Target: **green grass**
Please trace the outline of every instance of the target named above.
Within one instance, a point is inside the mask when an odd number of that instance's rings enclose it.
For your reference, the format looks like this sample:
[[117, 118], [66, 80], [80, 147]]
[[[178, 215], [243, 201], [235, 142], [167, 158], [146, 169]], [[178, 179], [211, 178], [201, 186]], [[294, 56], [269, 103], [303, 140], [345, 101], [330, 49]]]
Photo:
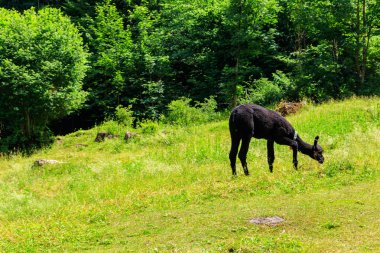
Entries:
[[[28, 157], [17, 155], [0, 158], [0, 252], [76, 252], [80, 251], [103, 252], [379, 252], [380, 214], [380, 98], [353, 98], [345, 101], [327, 103], [319, 106], [308, 105], [299, 113], [288, 118], [304, 140], [311, 142], [316, 135], [320, 135], [320, 144], [325, 150], [325, 163], [320, 165], [306, 156], [299, 155], [299, 171], [293, 171], [291, 150], [287, 147], [275, 145], [276, 157], [273, 174], [269, 173], [266, 161], [266, 141], [253, 139], [248, 156], [248, 164], [252, 176], [245, 178], [239, 165], [238, 177], [232, 177], [228, 159], [230, 142], [227, 121], [216, 122], [194, 127], [183, 128], [159, 124], [156, 134], [140, 134], [127, 143], [122, 138], [107, 140], [102, 143], [94, 143], [97, 131], [113, 129], [121, 135], [123, 130], [110, 124], [87, 131], [80, 131], [63, 137], [51, 147]], [[276, 226], [254, 225], [249, 223], [250, 218], [280, 215], [286, 221]], [[59, 160], [65, 163], [33, 168], [33, 161], [42, 158]]]

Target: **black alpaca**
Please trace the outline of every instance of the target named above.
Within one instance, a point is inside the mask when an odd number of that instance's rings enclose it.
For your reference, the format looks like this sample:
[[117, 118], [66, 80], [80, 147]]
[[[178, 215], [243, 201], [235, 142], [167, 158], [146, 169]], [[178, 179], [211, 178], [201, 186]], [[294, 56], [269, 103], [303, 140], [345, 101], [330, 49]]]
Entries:
[[249, 175], [246, 159], [251, 138], [263, 139], [267, 139], [267, 156], [270, 172], [273, 172], [273, 163], [275, 159], [274, 150], [274, 142], [281, 145], [287, 145], [291, 147], [293, 151], [293, 160], [294, 168], [297, 169], [298, 162], [297, 159], [297, 151], [307, 155], [321, 163], [325, 162], [322, 154], [323, 150], [317, 143], [319, 138], [317, 135], [315, 138], [313, 146], [303, 141], [289, 122], [282, 116], [275, 112], [254, 104], [245, 104], [236, 107], [231, 113], [229, 121], [229, 125], [231, 137], [231, 150], [229, 156], [233, 175], [236, 175], [236, 158], [240, 142], [242, 142], [240, 150], [238, 155], [243, 167], [245, 175]]

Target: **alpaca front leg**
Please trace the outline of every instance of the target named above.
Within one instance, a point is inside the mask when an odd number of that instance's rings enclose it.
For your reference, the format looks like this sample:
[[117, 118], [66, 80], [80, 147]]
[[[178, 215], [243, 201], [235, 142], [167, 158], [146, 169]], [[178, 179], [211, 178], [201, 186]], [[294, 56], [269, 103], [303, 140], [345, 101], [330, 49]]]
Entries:
[[298, 145], [297, 141], [295, 141], [289, 138], [285, 137], [281, 138], [279, 138], [275, 140], [276, 142], [277, 143], [281, 145], [286, 145], [291, 147], [293, 151], [293, 164], [295, 169], [297, 170], [298, 165], [297, 154], [298, 149]]
[[267, 158], [270, 172], [272, 173], [273, 171], [273, 164], [275, 159], [274, 148], [274, 141], [272, 140], [268, 140], [267, 143]]
[[295, 143], [292, 147], [293, 151], [293, 161], [294, 169], [297, 170], [298, 170], [298, 161], [297, 159], [298, 145], [296, 141]]

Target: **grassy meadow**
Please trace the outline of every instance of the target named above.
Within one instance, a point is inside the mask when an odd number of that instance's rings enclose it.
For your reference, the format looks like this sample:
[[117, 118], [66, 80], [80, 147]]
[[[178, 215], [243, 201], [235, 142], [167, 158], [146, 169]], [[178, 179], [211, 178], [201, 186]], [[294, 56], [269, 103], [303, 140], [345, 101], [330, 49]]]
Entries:
[[[140, 133], [126, 143], [123, 138], [109, 139], [101, 143], [94, 142], [97, 132], [112, 130], [122, 133], [125, 129], [106, 124], [87, 131], [80, 131], [61, 137], [49, 148], [41, 150], [30, 156], [14, 155], [0, 158], [0, 252], [182, 252], [380, 252], [380, 98], [353, 98], [343, 101], [326, 103], [318, 106], [308, 105], [298, 113], [287, 118], [303, 139], [311, 144], [316, 135], [320, 136], [319, 144], [324, 148], [325, 163], [322, 165], [299, 153], [299, 171], [294, 171], [292, 164], [292, 151], [287, 147], [275, 145], [276, 157], [273, 174], [269, 173], [266, 155], [266, 141], [253, 139], [248, 154], [248, 166], [252, 175], [245, 177], [239, 162], [237, 178], [232, 176], [228, 158], [230, 143], [227, 119], [194, 127], [160, 125], [155, 133]], [[276, 216], [283, 217], [286, 221], [275, 226], [249, 224], [250, 218]], [[37, 167], [32, 164], [39, 159], [55, 159], [63, 163]]]

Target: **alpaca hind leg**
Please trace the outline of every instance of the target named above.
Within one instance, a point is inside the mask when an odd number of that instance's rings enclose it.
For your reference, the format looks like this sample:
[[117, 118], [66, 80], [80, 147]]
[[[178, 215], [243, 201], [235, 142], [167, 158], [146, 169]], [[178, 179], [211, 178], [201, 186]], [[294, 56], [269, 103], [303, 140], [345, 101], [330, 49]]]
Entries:
[[249, 173], [246, 160], [247, 156], [247, 153], [249, 149], [249, 146], [251, 138], [250, 136], [248, 137], [243, 137], [242, 140], [242, 144], [239, 153], [239, 158], [243, 167], [244, 172], [247, 177], [249, 174]]
[[236, 157], [237, 155], [240, 142], [241, 139], [237, 136], [231, 136], [231, 149], [229, 155], [230, 162], [232, 171], [233, 176], [234, 175], [236, 175]]

